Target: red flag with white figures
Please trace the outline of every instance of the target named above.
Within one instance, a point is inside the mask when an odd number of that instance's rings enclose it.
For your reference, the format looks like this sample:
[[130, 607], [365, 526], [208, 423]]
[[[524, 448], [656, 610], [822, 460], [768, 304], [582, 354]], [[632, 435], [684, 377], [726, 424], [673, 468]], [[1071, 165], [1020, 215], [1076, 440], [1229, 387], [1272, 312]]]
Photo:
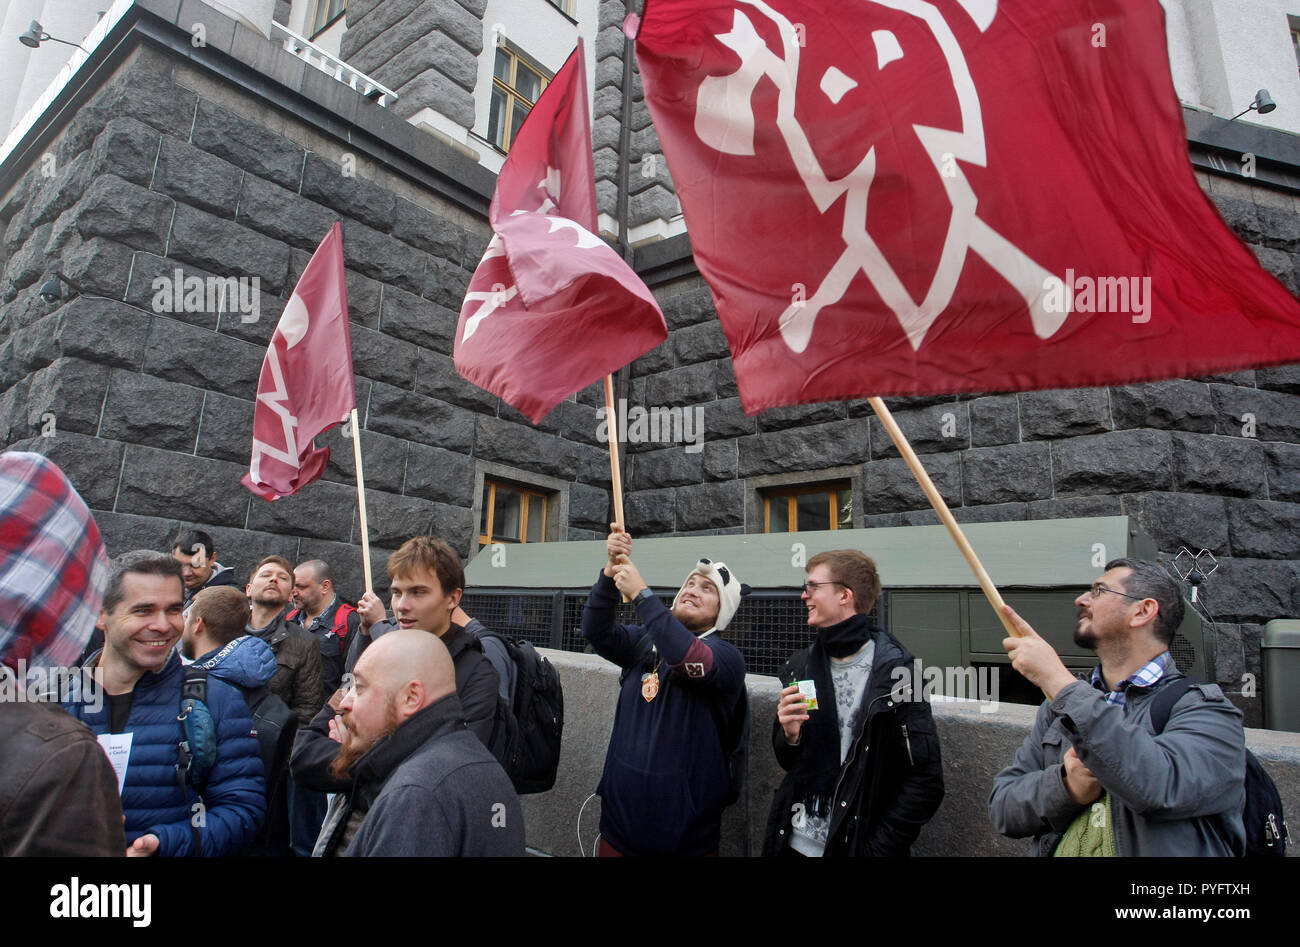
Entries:
[[751, 414], [780, 405], [874, 396], [1099, 386], [1300, 361], [1300, 305], [1229, 231], [1195, 182], [1166, 53], [1163, 13], [1157, 0], [868, 0], [830, 4], [806, 0], [649, 0], [635, 42], [647, 101], [683, 207], [697, 264], [710, 286], [730, 346], [743, 407]]
[[315, 447], [313, 438], [346, 419], [356, 404], [340, 225], [336, 223], [313, 254], [283, 311], [264, 360], [257, 388], [250, 469], [240, 480], [250, 491], [268, 500], [294, 494], [321, 476], [329, 459], [329, 449]]
[[663, 315], [649, 290], [615, 251], [596, 235], [596, 205], [584, 58], [581, 43], [539, 98], [516, 137], [499, 177], [489, 216], [495, 233], [470, 283], [460, 315], [454, 350], [455, 369], [466, 379], [504, 399], [536, 424], [567, 396], [623, 366], [662, 342], [668, 335]]

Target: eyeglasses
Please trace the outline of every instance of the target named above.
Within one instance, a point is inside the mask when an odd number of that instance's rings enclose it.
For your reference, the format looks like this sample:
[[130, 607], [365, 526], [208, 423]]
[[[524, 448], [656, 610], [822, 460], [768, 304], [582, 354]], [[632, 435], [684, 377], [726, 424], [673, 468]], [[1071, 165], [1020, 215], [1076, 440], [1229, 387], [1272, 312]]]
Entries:
[[810, 595], [814, 593], [816, 589], [824, 585], [840, 585], [848, 589], [847, 585], [841, 582], [833, 581], [821, 582], [807, 581], [801, 587], [802, 592]]
[[1110, 588], [1099, 582], [1096, 582], [1090, 588], [1090, 596], [1094, 599], [1098, 597], [1104, 592], [1108, 592], [1138, 601], [1144, 600], [1145, 596], [1136, 596]]

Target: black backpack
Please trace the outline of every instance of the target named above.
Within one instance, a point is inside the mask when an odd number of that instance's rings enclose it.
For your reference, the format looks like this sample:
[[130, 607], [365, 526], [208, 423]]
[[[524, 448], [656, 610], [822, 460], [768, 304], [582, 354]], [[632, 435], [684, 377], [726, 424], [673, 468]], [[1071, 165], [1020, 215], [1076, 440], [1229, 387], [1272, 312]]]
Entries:
[[[1246, 857], [1273, 856], [1284, 856], [1289, 837], [1284, 818], [1280, 796], [1273, 781], [1260, 762], [1250, 750], [1246, 748], [1245, 802], [1242, 815], [1246, 834]], [[1181, 677], [1159, 690], [1152, 699], [1151, 719], [1155, 734], [1163, 733], [1173, 707], [1185, 693], [1199, 682], [1189, 677]]]
[[[730, 728], [726, 727], [716, 704], [711, 703], [710, 707], [728, 767], [728, 793], [725, 804], [729, 806], [740, 800], [744, 788], [750, 739], [749, 705], [747, 688], [743, 687], [733, 711]], [[653, 642], [648, 632], [638, 640], [632, 663], [622, 670], [619, 680], [620, 688], [635, 669], [646, 666], [654, 650]]]
[[[206, 698], [208, 671], [192, 665], [184, 667], [180, 717], [184, 738], [178, 746], [178, 770], [195, 790], [201, 793], [216, 757], [216, 736]], [[298, 727], [297, 715], [282, 699], [263, 686], [255, 689], [239, 688], [251, 711], [264, 769], [268, 801], [278, 798], [281, 785], [288, 772], [288, 763]]]
[[499, 696], [489, 748], [508, 774], [518, 794], [546, 792], [554, 786], [559, 763], [564, 714], [562, 685], [558, 673], [552, 664], [527, 640], [505, 636], [484, 628], [477, 637], [492, 637], [503, 645], [515, 670], [513, 692], [509, 701]]

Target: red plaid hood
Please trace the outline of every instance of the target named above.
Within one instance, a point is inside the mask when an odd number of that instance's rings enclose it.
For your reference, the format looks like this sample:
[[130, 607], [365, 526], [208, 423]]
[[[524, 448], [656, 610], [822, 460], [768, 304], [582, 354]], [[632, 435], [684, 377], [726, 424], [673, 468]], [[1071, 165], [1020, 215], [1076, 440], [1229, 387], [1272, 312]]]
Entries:
[[21, 658], [30, 666], [73, 667], [88, 642], [100, 610], [110, 571], [104, 545], [90, 510], [59, 467], [40, 454], [20, 452], [0, 453], [0, 663], [16, 669]]

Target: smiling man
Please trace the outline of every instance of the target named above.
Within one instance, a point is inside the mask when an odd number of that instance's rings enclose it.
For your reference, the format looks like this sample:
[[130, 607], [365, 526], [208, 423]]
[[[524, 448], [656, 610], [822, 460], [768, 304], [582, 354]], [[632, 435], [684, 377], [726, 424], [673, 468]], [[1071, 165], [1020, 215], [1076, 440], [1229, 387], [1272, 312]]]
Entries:
[[937, 809], [944, 795], [939, 743], [929, 704], [918, 693], [901, 702], [893, 699], [894, 669], [910, 667], [914, 657], [888, 632], [871, 625], [867, 618], [882, 587], [874, 561], [858, 550], [825, 551], [809, 560], [802, 595], [815, 636], [811, 647], [793, 655], [777, 674], [783, 685], [773, 732], [773, 745], [778, 762], [788, 773], [774, 797], [765, 840], [765, 856], [906, 856], [921, 829]]
[[266, 807], [263, 767], [251, 716], [244, 698], [234, 687], [217, 677], [210, 679], [207, 700], [216, 736], [216, 760], [200, 781], [185, 767], [184, 734], [179, 719], [184, 671], [174, 647], [182, 635], [183, 589], [180, 564], [165, 554], [139, 550], [114, 559], [99, 621], [105, 633], [104, 649], [90, 658], [89, 666], [102, 670], [106, 703], [94, 713], [85, 703], [73, 701], [64, 706], [90, 727], [112, 758], [123, 758], [126, 770], [121, 794], [129, 856], [238, 855], [250, 843], [262, 823]]
[[[988, 804], [995, 830], [1014, 838], [1033, 837], [1033, 853], [1043, 856], [1240, 856], [1246, 846], [1242, 818], [1246, 761], [1242, 715], [1216, 684], [1188, 683], [1176, 667], [1168, 650], [1185, 612], [1179, 587], [1160, 564], [1146, 560], [1119, 559], [1108, 562], [1104, 574], [1075, 601], [1079, 613], [1074, 642], [1097, 652], [1099, 663], [1088, 681], [1079, 680], [1064, 666], [1054, 649], [1008, 606], [1005, 610], [1021, 635], [1003, 640], [1014, 668], [1046, 693], [1033, 729], [1009, 766], [997, 775]], [[1163, 726], [1153, 721], [1165, 690]]]
[[[423, 631], [441, 639], [454, 665], [456, 689], [469, 730], [489, 747], [498, 703], [499, 677], [477, 638], [454, 620], [464, 587], [464, 570], [459, 558], [447, 543], [432, 536], [419, 536], [406, 541], [387, 561], [394, 619], [388, 619], [382, 601], [371, 591], [363, 595], [356, 606], [362, 620], [349, 648], [346, 671], [353, 673], [368, 647], [396, 629]], [[345, 673], [344, 689], [335, 694], [296, 739], [291, 771], [300, 785], [324, 792], [345, 792], [351, 787], [350, 780], [330, 771], [330, 766], [337, 753], [341, 722], [337, 717], [348, 678]]]
[[[717, 854], [720, 841], [721, 818], [733, 789], [731, 761], [746, 719], [745, 661], [736, 647], [720, 638], [748, 590], [724, 564], [701, 559], [688, 575], [669, 610], [651, 591], [630, 559], [632, 537], [615, 523], [607, 540], [607, 560], [583, 610], [582, 633], [598, 654], [623, 668], [614, 723], [598, 793], [602, 798], [599, 851], [602, 856], [675, 854], [693, 856]], [[634, 602], [642, 626], [624, 626], [614, 621], [621, 593]]]

